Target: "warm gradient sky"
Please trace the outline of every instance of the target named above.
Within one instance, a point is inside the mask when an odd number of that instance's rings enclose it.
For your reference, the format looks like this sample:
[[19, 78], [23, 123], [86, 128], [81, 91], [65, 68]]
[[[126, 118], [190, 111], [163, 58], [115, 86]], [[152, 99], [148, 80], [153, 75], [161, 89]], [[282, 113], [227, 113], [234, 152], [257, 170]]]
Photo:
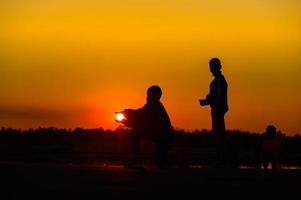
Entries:
[[219, 0], [110, 0], [106, 1], [88, 0], [1, 0], [0, 5], [0, 126], [23, 128], [43, 126], [74, 127], [96, 127], [113, 128], [117, 126], [114, 120], [114, 112], [129, 107], [139, 107], [145, 103], [145, 92], [148, 86], [158, 83], [163, 89], [163, 100], [175, 127], [189, 129], [200, 128], [210, 128], [210, 108], [199, 108], [198, 99], [208, 93], [208, 86], [212, 78], [208, 68], [208, 60], [212, 57], [218, 57], [222, 59], [223, 71], [229, 83], [229, 112], [226, 119], [228, 128], [255, 131], [263, 131], [267, 124], [273, 123], [284, 132], [293, 134], [301, 131], [301, 1], [297, 0]]

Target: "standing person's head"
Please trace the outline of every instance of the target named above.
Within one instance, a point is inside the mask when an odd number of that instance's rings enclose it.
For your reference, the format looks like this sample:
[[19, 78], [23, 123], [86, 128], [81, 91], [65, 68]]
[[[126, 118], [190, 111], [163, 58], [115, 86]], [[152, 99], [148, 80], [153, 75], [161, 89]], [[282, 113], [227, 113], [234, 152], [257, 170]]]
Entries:
[[214, 76], [215, 76], [221, 72], [221, 66], [222, 68], [221, 61], [217, 58], [212, 58], [209, 62], [210, 70], [213, 75]]
[[147, 90], [147, 100], [148, 104], [150, 102], [154, 102], [159, 101], [162, 95], [162, 91], [160, 87], [156, 85], [154, 85], [150, 87]]

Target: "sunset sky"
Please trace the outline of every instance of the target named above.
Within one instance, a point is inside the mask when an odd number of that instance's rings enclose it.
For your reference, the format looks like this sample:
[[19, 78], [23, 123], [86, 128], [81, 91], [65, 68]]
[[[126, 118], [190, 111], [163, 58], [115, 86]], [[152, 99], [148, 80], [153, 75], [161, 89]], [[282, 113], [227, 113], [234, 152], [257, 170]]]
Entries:
[[114, 119], [114, 112], [127, 108], [138, 108], [144, 105], [146, 89], [153, 84], [160, 85], [163, 91], [162, 100], [175, 127], [191, 130], [196, 129], [211, 129], [210, 107], [201, 108], [197, 100], [206, 96], [212, 76], [209, 71], [208, 60], [213, 57], [220, 58], [223, 66], [222, 70], [229, 84], [229, 112], [226, 116], [227, 128], [262, 132], [268, 124], [274, 124], [283, 132], [290, 134], [301, 133], [301, 0], [226, 0], [106, 0], [1, 0], [0, 8], [0, 126], [20, 128], [57, 126], [55, 127], [95, 127], [114, 128], [118, 126]]

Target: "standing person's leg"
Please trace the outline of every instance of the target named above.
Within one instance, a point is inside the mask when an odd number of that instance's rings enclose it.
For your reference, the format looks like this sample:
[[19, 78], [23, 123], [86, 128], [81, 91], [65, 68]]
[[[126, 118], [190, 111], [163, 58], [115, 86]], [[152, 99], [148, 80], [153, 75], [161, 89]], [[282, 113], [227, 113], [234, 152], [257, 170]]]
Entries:
[[226, 148], [226, 131], [224, 118], [224, 114], [219, 114], [221, 113], [215, 114], [217, 113], [212, 113], [212, 131], [215, 142], [216, 148], [217, 158], [219, 162], [225, 162]]

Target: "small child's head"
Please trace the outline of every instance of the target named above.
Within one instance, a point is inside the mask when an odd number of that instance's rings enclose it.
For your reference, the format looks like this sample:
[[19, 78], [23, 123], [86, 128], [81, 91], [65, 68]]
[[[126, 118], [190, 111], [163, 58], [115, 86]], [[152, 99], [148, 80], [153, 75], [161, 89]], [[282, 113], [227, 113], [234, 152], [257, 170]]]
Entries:
[[162, 91], [160, 87], [156, 85], [152, 85], [154, 86], [149, 87], [147, 91], [147, 102], [150, 102], [159, 101], [162, 95]]
[[277, 134], [277, 131], [275, 126], [273, 125], [269, 125], [268, 127], [267, 125], [266, 132], [269, 138], [275, 138]]

